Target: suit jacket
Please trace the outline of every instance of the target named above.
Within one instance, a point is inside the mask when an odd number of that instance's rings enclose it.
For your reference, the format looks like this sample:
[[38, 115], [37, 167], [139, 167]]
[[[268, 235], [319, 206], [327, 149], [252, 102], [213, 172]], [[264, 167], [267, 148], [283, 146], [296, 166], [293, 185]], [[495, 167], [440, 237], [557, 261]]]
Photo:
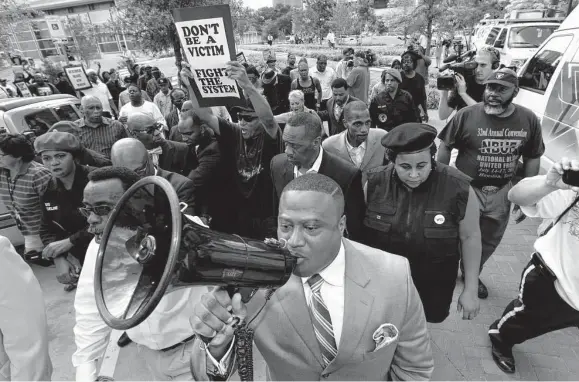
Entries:
[[[385, 158], [385, 148], [381, 143], [381, 139], [387, 134], [383, 129], [371, 128], [366, 143], [366, 150], [360, 168], [362, 172], [362, 184], [365, 184], [367, 180], [367, 172], [376, 167], [384, 165], [387, 161]], [[322, 144], [324, 150], [354, 164], [348, 150], [346, 143], [347, 130], [343, 132], [325, 139]]]
[[[342, 189], [345, 199], [345, 212], [347, 219], [347, 225], [348, 237], [354, 240], [360, 240], [363, 220], [365, 211], [365, 202], [362, 185], [362, 179], [361, 172], [354, 165], [343, 160], [333, 154], [323, 151], [322, 160], [318, 173], [328, 176], [338, 183]], [[285, 153], [276, 155], [272, 160], [271, 165], [271, 174], [275, 189], [278, 202], [283, 189], [290, 181], [294, 179], [294, 165], [289, 162]]]
[[[430, 380], [434, 365], [427, 326], [420, 298], [412, 281], [408, 261], [403, 257], [387, 253], [343, 238], [345, 251], [344, 320], [337, 356], [328, 366], [324, 368], [319, 344], [316, 337], [304, 293], [302, 279], [293, 274], [286, 284], [277, 290], [266, 305], [264, 291], [258, 292], [247, 305], [247, 317], [253, 317], [264, 303], [265, 307], [250, 326], [255, 332], [254, 340], [267, 365], [267, 380], [368, 380]], [[377, 351], [372, 337], [375, 330], [385, 323], [393, 324], [399, 331], [397, 339]], [[206, 357], [198, 339], [193, 347], [192, 368], [194, 380], [206, 380]]]
[[273, 84], [263, 84], [263, 93], [267, 100], [274, 114], [277, 115], [289, 111], [289, 101], [288, 97], [291, 90], [291, 81], [290, 77], [282, 74], [277, 74], [277, 83]]
[[[343, 112], [338, 121], [335, 117], [334, 110], [335, 99], [332, 96], [327, 102], [327, 110], [321, 111], [317, 113], [323, 121], [329, 121], [329, 125], [330, 136], [334, 135], [346, 130], [346, 128], [343, 121], [344, 117]], [[350, 96], [345, 105], [351, 102], [356, 101], [361, 101], [357, 97]]]
[[[170, 130], [179, 123], [179, 116], [177, 108], [173, 105], [171, 111], [167, 117], [166, 116], [166, 121], [168, 129]], [[170, 135], [169, 138], [171, 140], [178, 140], [176, 139], [172, 139]]]
[[194, 185], [192, 181], [186, 177], [176, 173], [157, 168], [157, 175], [167, 180], [173, 187], [178, 197], [179, 201], [188, 204], [187, 209], [183, 212], [190, 215], [195, 215], [195, 208]]
[[206, 142], [200, 144], [194, 159], [194, 168], [187, 177], [193, 181], [196, 206], [196, 215], [202, 215], [206, 214], [212, 216], [216, 214], [219, 206], [222, 202], [219, 197], [219, 184], [220, 178], [223, 173], [221, 166], [221, 153], [219, 143], [213, 137]]
[[194, 159], [191, 157], [194, 155], [191, 151], [189, 146], [186, 143], [167, 140], [163, 140], [160, 146], [164, 152], [159, 157], [159, 167], [164, 170], [176, 173], [185, 176], [187, 176], [194, 167]]

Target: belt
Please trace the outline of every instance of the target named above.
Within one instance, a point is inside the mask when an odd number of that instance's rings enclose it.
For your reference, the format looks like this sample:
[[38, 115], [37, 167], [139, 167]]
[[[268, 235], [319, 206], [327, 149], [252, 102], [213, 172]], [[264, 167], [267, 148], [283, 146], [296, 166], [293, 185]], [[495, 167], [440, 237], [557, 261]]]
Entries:
[[180, 342], [177, 343], [173, 345], [163, 349], [161, 349], [158, 351], [166, 352], [174, 349], [194, 339], [195, 337], [195, 335], [193, 335], [189, 337]]
[[509, 183], [499, 186], [492, 186], [486, 185], [487, 186], [482, 186], [470, 185], [478, 189], [482, 192], [488, 194], [493, 194], [498, 192], [508, 184]]

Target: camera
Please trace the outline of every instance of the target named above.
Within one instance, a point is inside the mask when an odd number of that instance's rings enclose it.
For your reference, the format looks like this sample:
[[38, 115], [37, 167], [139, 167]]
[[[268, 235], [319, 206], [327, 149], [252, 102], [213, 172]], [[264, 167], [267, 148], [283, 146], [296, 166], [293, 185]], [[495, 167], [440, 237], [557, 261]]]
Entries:
[[564, 170], [563, 174], [562, 179], [564, 183], [573, 187], [579, 187], [579, 171], [569, 170]]
[[455, 40], [453, 43], [454, 48], [457, 53], [448, 57], [444, 61], [445, 64], [439, 68], [439, 73], [448, 70], [452, 71], [452, 73], [440, 75], [437, 79], [437, 89], [442, 90], [453, 90], [455, 87], [455, 74], [459, 73], [466, 79], [475, 75], [475, 70], [478, 66], [477, 62], [472, 60], [476, 51], [472, 50], [462, 54], [464, 46], [461, 40]]
[[353, 67], [354, 65], [354, 61], [353, 59], [349, 59], [348, 61], [347, 59], [347, 67]]

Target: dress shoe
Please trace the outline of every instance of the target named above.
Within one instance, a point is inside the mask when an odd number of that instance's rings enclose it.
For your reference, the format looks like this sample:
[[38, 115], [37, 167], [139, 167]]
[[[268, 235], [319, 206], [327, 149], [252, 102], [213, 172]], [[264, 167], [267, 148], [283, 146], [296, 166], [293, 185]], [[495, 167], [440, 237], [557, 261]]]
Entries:
[[117, 343], [120, 348], [124, 347], [131, 343], [132, 341], [129, 337], [126, 332], [123, 332], [123, 333], [118, 340]]
[[511, 374], [515, 373], [515, 360], [512, 351], [512, 347], [507, 346], [500, 342], [501, 341], [497, 338], [498, 334], [489, 334], [492, 346], [492, 355], [493, 359], [497, 365], [502, 371], [506, 373]]
[[479, 299], [486, 299], [488, 296], [488, 291], [487, 287], [483, 284], [481, 280], [479, 278], [478, 283], [478, 295]]

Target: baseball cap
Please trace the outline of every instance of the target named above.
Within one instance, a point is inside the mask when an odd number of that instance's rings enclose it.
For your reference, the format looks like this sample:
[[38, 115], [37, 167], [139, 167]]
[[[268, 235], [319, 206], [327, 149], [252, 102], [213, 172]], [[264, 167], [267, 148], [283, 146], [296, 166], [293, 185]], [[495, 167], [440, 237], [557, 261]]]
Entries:
[[158, 83], [160, 85], [165, 85], [169, 83], [167, 78], [163, 77], [161, 78], [159, 78]]
[[490, 83], [494, 83], [502, 85], [508, 87], [518, 87], [519, 85], [517, 74], [511, 69], [505, 68], [494, 71], [489, 78], [484, 82], [485, 85]]
[[268, 69], [263, 73], [262, 77], [262, 81], [264, 84], [268, 84], [272, 82], [275, 78], [277, 74], [273, 69]]

